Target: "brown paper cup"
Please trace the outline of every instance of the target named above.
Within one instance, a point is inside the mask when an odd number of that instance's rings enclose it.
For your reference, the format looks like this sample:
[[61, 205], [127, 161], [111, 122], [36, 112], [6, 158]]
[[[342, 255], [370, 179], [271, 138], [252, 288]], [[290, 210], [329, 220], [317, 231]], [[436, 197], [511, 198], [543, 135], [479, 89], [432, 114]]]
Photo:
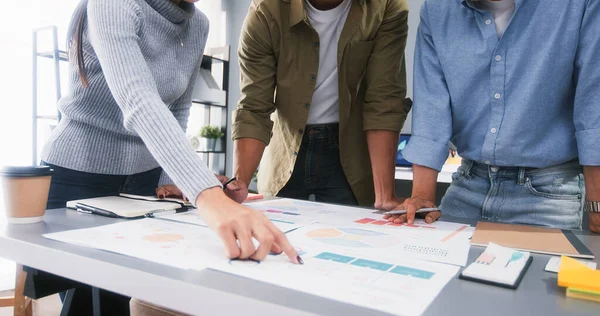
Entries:
[[0, 170], [0, 183], [3, 192], [5, 216], [8, 223], [19, 224], [27, 224], [41, 222], [45, 212], [53, 170], [48, 167], [42, 166], [40, 167], [10, 167]]

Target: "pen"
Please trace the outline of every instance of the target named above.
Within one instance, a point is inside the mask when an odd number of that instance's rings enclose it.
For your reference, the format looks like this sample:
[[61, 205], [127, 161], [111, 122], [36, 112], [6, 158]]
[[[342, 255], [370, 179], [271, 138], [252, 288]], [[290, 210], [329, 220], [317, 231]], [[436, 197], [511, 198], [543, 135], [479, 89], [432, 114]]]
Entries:
[[191, 208], [178, 208], [180, 209], [172, 210], [160, 210], [149, 212], [150, 213], [146, 214], [146, 217], [151, 218], [159, 217], [173, 214], [177, 214], [187, 212], [191, 210]]
[[[440, 211], [440, 209], [438, 208], [421, 208], [416, 211], [416, 213], [426, 213], [436, 211]], [[406, 214], [407, 212], [407, 210], [395, 210], [391, 211], [384, 213], [384, 215], [395, 215]]]
[[110, 211], [105, 210], [100, 208], [98, 208], [85, 204], [81, 203], [77, 203], [76, 206], [77, 210], [83, 213], [93, 214], [116, 218], [120, 216]]
[[228, 184], [232, 183], [232, 182], [237, 180], [237, 178], [235, 177], [233, 177], [227, 181], [223, 184], [223, 188], [224, 190], [226, 189]]

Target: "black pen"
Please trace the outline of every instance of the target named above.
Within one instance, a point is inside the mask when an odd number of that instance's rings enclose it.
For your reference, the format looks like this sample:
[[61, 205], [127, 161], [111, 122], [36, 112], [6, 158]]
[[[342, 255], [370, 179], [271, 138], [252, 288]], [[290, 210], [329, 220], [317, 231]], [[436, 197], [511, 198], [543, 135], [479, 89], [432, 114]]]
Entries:
[[223, 190], [227, 189], [227, 185], [233, 182], [234, 181], [238, 180], [237, 179], [236, 177], [233, 177], [227, 181], [223, 184]]
[[95, 207], [86, 204], [80, 203], [76, 203], [76, 207], [78, 211], [80, 210], [84, 212], [89, 214], [100, 215], [108, 217], [118, 218], [119, 216], [116, 214], [110, 211]]

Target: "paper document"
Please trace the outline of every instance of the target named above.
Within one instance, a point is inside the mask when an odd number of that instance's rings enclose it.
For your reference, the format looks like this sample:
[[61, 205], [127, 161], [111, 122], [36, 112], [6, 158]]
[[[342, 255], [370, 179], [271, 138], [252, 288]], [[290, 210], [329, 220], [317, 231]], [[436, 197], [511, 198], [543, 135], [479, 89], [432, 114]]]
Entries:
[[360, 208], [351, 207], [328, 204], [308, 201], [289, 199], [276, 199], [257, 202], [245, 203], [244, 205], [262, 212], [272, 220], [276, 220], [299, 224], [310, 224], [318, 222], [323, 223], [347, 223], [349, 218], [359, 218], [371, 215], [372, 211]]
[[[192, 224], [201, 226], [208, 227], [208, 226], [204, 221], [199, 214], [197, 210], [176, 214], [160, 215], [156, 216], [157, 219], [164, 219], [173, 221]], [[271, 219], [271, 222], [280, 230], [285, 233], [293, 230], [301, 226], [301, 225], [285, 221], [275, 219]]]
[[[561, 257], [560, 257], [555, 256], [550, 258], [550, 259], [545, 267], [545, 271], [549, 272], [558, 273], [561, 261]], [[578, 259], [577, 261], [583, 264], [584, 264], [592, 269], [596, 269], [597, 268], [597, 264], [595, 262], [587, 260]]]
[[[290, 263], [285, 255], [270, 257], [261, 263], [250, 261], [225, 261], [215, 266], [214, 269], [230, 273], [327, 298], [371, 309], [398, 315], [421, 315], [444, 287], [456, 274], [459, 268], [454, 266], [408, 259], [388, 260], [374, 260], [367, 255], [359, 255], [360, 251], [353, 255], [331, 251], [312, 249], [308, 251], [304, 248], [300, 249], [305, 265], [297, 265]], [[324, 250], [329, 247], [319, 247]]]
[[221, 259], [225, 256], [223, 244], [213, 231], [205, 227], [154, 219], [142, 219], [86, 229], [81, 229], [42, 235], [46, 238], [87, 247], [108, 251], [142, 259], [162, 264], [186, 269], [191, 268], [201, 269], [207, 266], [212, 260]]
[[407, 258], [431, 261], [463, 266], [466, 264], [470, 247], [469, 232], [465, 232], [466, 225], [439, 222], [437, 228], [428, 228], [409, 226], [384, 226], [354, 223], [346, 225], [339, 225], [315, 224], [301, 228], [288, 234], [288, 238], [292, 238], [297, 244], [315, 246], [319, 245], [328, 247], [330, 249], [351, 251], [358, 250], [362, 253], [377, 256], [385, 253], [392, 254], [397, 258]]
[[[231, 260], [226, 259], [222, 243], [213, 231], [205, 227], [155, 218], [148, 218], [92, 228], [45, 234], [46, 238], [121, 254], [184, 269], [203, 269], [207, 267], [352, 304], [375, 310], [401, 315], [419, 315], [423, 312], [459, 270], [456, 266], [410, 259], [415, 257], [436, 258], [441, 250], [426, 250], [420, 256], [418, 247], [426, 247], [410, 239], [410, 235], [395, 232], [401, 231], [390, 228], [385, 232], [364, 229], [358, 224], [340, 227], [322, 224], [315, 224], [300, 228], [288, 234], [288, 239], [304, 260], [304, 265], [296, 265], [289, 262], [286, 255], [271, 255], [263, 262]], [[444, 255], [451, 258], [460, 252], [453, 248], [464, 238], [458, 237]], [[438, 239], [436, 247], [441, 243]], [[431, 251], [437, 254], [427, 254]]]

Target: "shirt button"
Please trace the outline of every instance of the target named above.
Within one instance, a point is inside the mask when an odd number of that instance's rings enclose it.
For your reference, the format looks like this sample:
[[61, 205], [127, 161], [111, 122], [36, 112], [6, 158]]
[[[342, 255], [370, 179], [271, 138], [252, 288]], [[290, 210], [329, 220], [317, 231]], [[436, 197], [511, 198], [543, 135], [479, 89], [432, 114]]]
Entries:
[[304, 130], [303, 129], [299, 129], [298, 132], [299, 134], [303, 134], [304, 132]]
[[494, 96], [495, 99], [500, 99], [501, 98], [501, 94], [500, 93], [496, 93]]
[[314, 74], [311, 74], [310, 76], [310, 80], [313, 81], [315, 81], [316, 77]]
[[318, 41], [315, 41], [314, 43], [314, 47], [319, 47], [319, 45], [320, 45]]
[[496, 55], [495, 58], [496, 61], [499, 61], [503, 58], [499, 55]]
[[486, 165], [490, 165], [492, 163], [489, 161], [490, 160], [486, 161], [485, 162]]
[[305, 108], [309, 108], [310, 107], [310, 103], [306, 103], [304, 104]]
[[497, 131], [497, 129], [495, 128], [491, 128], [490, 132], [492, 133], [496, 133]]
[[486, 21], [485, 19], [485, 24], [488, 25], [490, 25], [492, 23], [491, 19], [487, 19]]
[[297, 152], [293, 152], [293, 156], [297, 156], [299, 154]]

